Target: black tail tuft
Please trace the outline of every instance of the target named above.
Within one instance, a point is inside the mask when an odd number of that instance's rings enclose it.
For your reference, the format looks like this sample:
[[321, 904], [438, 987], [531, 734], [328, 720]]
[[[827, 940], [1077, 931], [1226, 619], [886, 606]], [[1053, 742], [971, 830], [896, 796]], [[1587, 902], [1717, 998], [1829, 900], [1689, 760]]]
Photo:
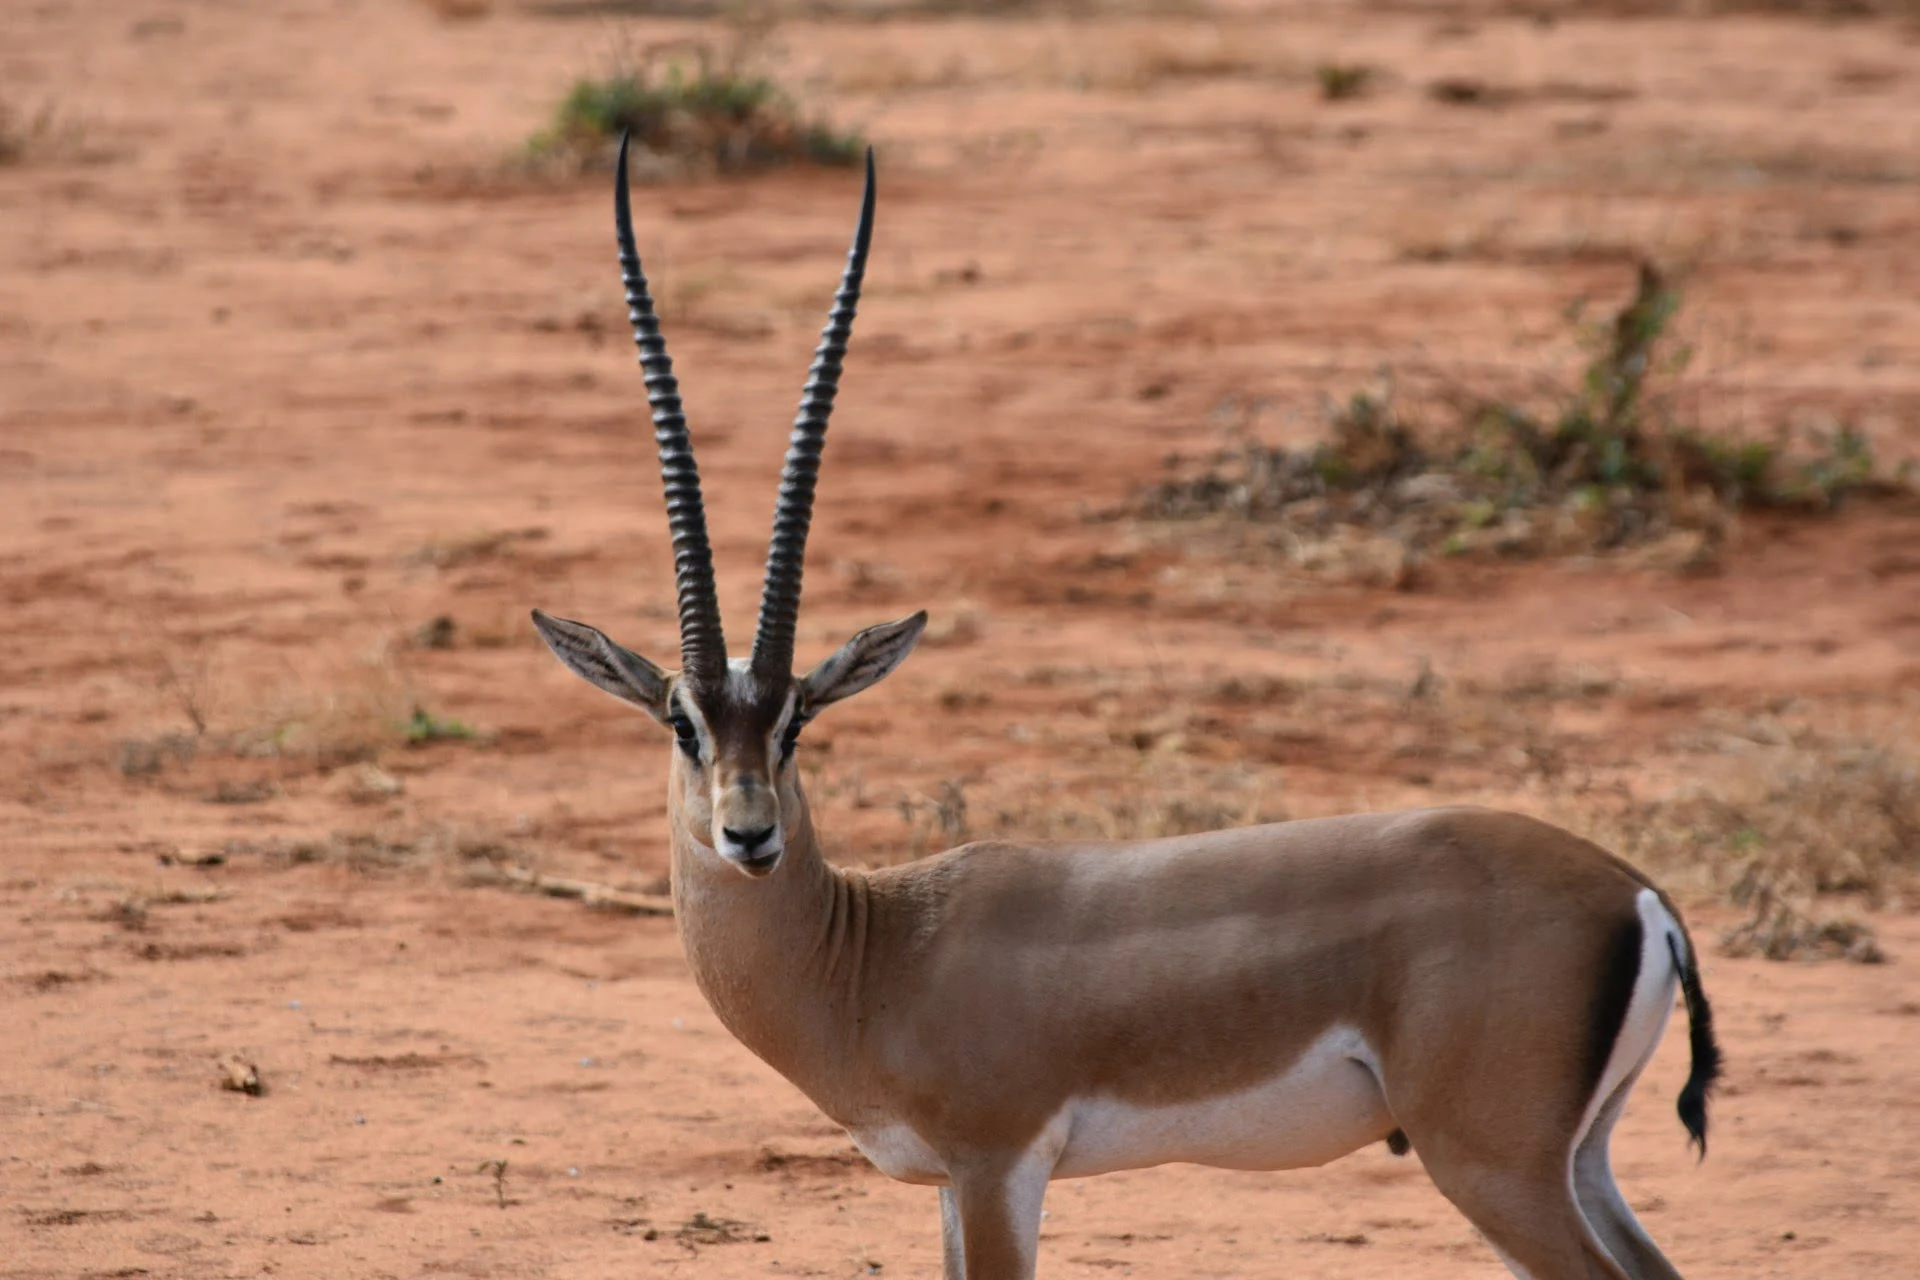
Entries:
[[1678, 1098], [1677, 1109], [1681, 1120], [1704, 1159], [1707, 1147], [1708, 1107], [1709, 1093], [1722, 1071], [1722, 1055], [1713, 1034], [1712, 1011], [1703, 990], [1690, 942], [1683, 957], [1677, 938], [1669, 934], [1668, 947], [1677, 971], [1688, 1015], [1691, 1070]]

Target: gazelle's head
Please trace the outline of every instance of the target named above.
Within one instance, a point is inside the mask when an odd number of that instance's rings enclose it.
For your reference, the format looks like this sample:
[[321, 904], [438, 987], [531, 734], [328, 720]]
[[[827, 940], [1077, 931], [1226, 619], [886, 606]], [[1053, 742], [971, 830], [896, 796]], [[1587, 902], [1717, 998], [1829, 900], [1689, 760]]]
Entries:
[[627, 144], [623, 137], [616, 174], [616, 223], [626, 294], [655, 426], [676, 564], [682, 667], [670, 673], [590, 626], [533, 611], [534, 624], [560, 661], [601, 690], [643, 709], [672, 731], [676, 740], [669, 795], [672, 818], [694, 842], [752, 876], [765, 876], [779, 864], [791, 826], [805, 813], [793, 761], [799, 732], [820, 710], [877, 682], [907, 657], [926, 623], [924, 612], [863, 630], [810, 672], [796, 676], [792, 664], [805, 547], [821, 453], [866, 263], [874, 211], [874, 166], [868, 154], [865, 196], [848, 263], [802, 396], [781, 479], [760, 612], [750, 659], [728, 659], [719, 612], [698, 473], [675, 379], [635, 246], [627, 185]]

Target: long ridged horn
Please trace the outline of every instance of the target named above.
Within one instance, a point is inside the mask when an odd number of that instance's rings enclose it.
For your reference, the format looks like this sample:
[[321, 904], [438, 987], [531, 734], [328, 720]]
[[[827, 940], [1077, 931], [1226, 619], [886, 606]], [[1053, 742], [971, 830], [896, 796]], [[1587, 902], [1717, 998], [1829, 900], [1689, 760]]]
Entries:
[[765, 679], [783, 679], [791, 674], [805, 552], [821, 455], [868, 258], [875, 207], [875, 174], [872, 148], [866, 154], [866, 182], [861, 211], [843, 276], [812, 364], [792, 430], [779, 489], [757, 630], [752, 651], [752, 670]]
[[621, 270], [630, 319], [644, 377], [657, 441], [675, 561], [683, 671], [695, 683], [713, 683], [723, 678], [727, 661], [698, 471], [675, 376], [639, 257], [632, 225], [628, 184], [628, 136], [623, 131], [616, 170], [615, 213]]

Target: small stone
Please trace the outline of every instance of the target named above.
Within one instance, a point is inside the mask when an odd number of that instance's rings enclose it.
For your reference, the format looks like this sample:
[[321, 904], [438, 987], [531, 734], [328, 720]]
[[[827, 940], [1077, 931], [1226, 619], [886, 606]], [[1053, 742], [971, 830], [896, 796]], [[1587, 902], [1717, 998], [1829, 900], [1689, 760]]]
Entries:
[[397, 778], [369, 762], [361, 762], [335, 771], [328, 779], [323, 789], [326, 794], [357, 804], [375, 804], [400, 796], [404, 791], [404, 784]]
[[223, 1077], [221, 1085], [223, 1089], [257, 1097], [264, 1093], [264, 1087], [257, 1066], [238, 1054], [230, 1054], [219, 1061]]

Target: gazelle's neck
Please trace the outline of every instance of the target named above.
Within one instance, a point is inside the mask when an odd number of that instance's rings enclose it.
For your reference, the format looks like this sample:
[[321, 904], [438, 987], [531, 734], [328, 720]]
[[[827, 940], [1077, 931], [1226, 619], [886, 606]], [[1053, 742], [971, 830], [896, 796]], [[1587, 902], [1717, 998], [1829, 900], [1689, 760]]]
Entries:
[[842, 1109], [828, 1095], [843, 1078], [857, 1019], [851, 1016], [859, 999], [869, 914], [864, 879], [831, 866], [822, 856], [804, 797], [795, 786], [782, 799], [783, 816], [788, 815], [785, 853], [773, 871], [760, 879], [744, 875], [695, 838], [677, 812], [672, 815], [672, 888], [676, 917], [689, 962], [702, 993], [731, 1033], [833, 1115]]

